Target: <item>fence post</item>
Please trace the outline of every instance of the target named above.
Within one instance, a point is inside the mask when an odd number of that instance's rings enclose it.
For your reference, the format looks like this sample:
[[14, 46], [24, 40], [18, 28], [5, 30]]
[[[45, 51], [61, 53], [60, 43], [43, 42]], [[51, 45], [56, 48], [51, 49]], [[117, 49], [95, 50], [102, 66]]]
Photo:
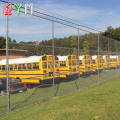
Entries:
[[99, 82], [99, 72], [100, 74], [99, 69], [99, 42], [100, 36], [98, 34], [98, 84]]
[[[118, 54], [117, 51], [118, 53], [117, 43], [117, 39], [116, 41], [116, 58], [118, 59]], [[118, 62], [116, 64], [116, 76], [117, 78], [117, 74]], [[118, 61], [119, 60], [117, 60], [117, 61]]]
[[108, 70], [110, 70], [110, 39], [108, 37], [108, 54], [109, 58], [108, 65]]
[[109, 37], [108, 39], [108, 56], [109, 54]]
[[52, 46], [53, 58], [53, 97], [55, 97], [55, 79], [54, 70], [55, 72], [54, 67], [54, 58], [55, 60], [54, 53], [54, 21], [52, 21]]
[[6, 15], [6, 74], [7, 86], [6, 85], [7, 89], [7, 107], [8, 105], [7, 111], [10, 112], [10, 99], [9, 86], [9, 69], [8, 71], [9, 64], [9, 62], [8, 58], [9, 60], [8, 55], [8, 41], [9, 43], [8, 38], [8, 15]]
[[79, 64], [80, 66], [79, 60], [80, 52], [79, 45], [80, 39], [79, 28], [78, 30], [78, 73], [79, 71], [78, 75], [78, 79], [79, 83], [78, 81], [79, 87], [80, 90], [80, 69]]

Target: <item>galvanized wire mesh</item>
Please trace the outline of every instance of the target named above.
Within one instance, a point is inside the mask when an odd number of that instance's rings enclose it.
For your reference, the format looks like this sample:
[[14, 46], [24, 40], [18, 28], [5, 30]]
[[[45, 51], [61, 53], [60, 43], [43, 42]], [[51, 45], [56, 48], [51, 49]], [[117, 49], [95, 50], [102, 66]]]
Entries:
[[[120, 54], [120, 42], [103, 36], [96, 33], [91, 33], [87, 32], [68, 26], [57, 23], [54, 21], [48, 21], [38, 18], [31, 16], [26, 16], [22, 14], [18, 17], [15, 10], [13, 13], [13, 17], [9, 17], [9, 28], [8, 26], [9, 36], [8, 40], [9, 42], [8, 46], [9, 48], [8, 52], [9, 62], [9, 78], [10, 106], [9, 110], [11, 111], [43, 101], [50, 99], [56, 96], [59, 96], [75, 91], [94, 85], [109, 79], [119, 76], [120, 70], [120, 58], [118, 57]], [[1, 94], [0, 97], [0, 114], [7, 112], [8, 102], [8, 94], [6, 94], [7, 88], [6, 90], [7, 83], [5, 83], [5, 89], [0, 89]], [[34, 61], [39, 56], [40, 58], [51, 55], [51, 59], [47, 64], [47, 68], [45, 63], [35, 64], [29, 62], [25, 62], [26, 58], [30, 61]], [[6, 82], [6, 71], [3, 65], [0, 72], [0, 81], [4, 78]], [[0, 42], [1, 47], [0, 49], [6, 49], [5, 44]], [[6, 60], [2, 58], [4, 60], [0, 60], [0, 66], [1, 64], [5, 65]], [[19, 18], [24, 19], [24, 21], [20, 21]], [[51, 79], [46, 79], [47, 76]], [[1, 34], [5, 37], [4, 33]], [[43, 73], [38, 72], [41, 70]], [[19, 66], [19, 62], [22, 62]], [[4, 37], [4, 42], [6, 41]], [[41, 68], [38, 66], [42, 66]]]

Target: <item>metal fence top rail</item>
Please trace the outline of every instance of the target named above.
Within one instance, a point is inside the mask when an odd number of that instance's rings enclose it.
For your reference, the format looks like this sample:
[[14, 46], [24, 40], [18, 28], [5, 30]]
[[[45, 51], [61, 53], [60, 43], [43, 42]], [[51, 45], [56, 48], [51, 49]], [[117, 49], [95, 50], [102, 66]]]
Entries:
[[[94, 29], [94, 28], [83, 26], [85, 25], [81, 25], [77, 23], [72, 22], [67, 20], [52, 16], [52, 15], [47, 14], [33, 10], [33, 13], [37, 13], [32, 15], [33, 16], [44, 19], [54, 22], [67, 26], [75, 29], [81, 30], [88, 33], [94, 33], [90, 31], [88, 31], [91, 30], [99, 32], [97, 34], [108, 39], [109, 39], [117, 41], [119, 40], [113, 39], [99, 34], [103, 32], [104, 31]], [[7, 3], [9, 3], [9, 1], [1, 0], [0, 1], [0, 2]], [[87, 30], [80, 28], [81, 27], [88, 29], [90, 29], [88, 30]], [[25, 13], [25, 12], [20, 10], [20, 12]], [[13, 8], [14, 11], [18, 11], [17, 10]], [[21, 7], [24, 9], [25, 11], [25, 7]], [[13, 6], [14, 4], [10, 2]], [[29, 12], [28, 15], [31, 15]], [[21, 1], [15, 0], [19, 2]], [[36, 8], [38, 8], [37, 6]], [[73, 21], [75, 21], [74, 19]], [[79, 27], [76, 27], [78, 26], [79, 26]], [[44, 16], [41, 16], [42, 15]], [[48, 18], [49, 17], [51, 18]], [[67, 23], [64, 23], [65, 22]]]
[[[78, 28], [81, 27], [86, 28], [94, 31], [101, 32], [103, 31], [96, 30], [93, 28], [88, 27], [72, 22], [71, 22], [67, 20], [56, 17], [43, 13], [33, 10], [33, 13], [37, 13], [38, 14], [44, 15], [44, 16], [40, 16], [40, 15], [39, 16], [35, 14], [32, 15], [33, 16], [45, 19], [50, 21], [54, 21], [54, 22], [68, 26], [74, 28], [87, 32], [92, 32], [84, 29]], [[9, 3], [9, 1], [1, 0], [0, 1], [4, 3]], [[17, 11], [17, 10], [13, 8], [13, 10]], [[25, 9], [25, 7], [21, 7], [24, 9]], [[21, 11], [19, 11], [23, 13], [25, 12]], [[13, 3], [10, 4], [15, 5]], [[27, 14], [31, 15], [30, 13]], [[48, 17], [43, 17], [46, 16]], [[75, 27], [78, 26], [80, 27]], [[49, 17], [51, 18], [48, 18]], [[58, 20], [55, 20], [56, 19]], [[59, 22], [59, 20], [60, 20], [60, 21]], [[67, 23], [64, 23], [65, 22]], [[74, 26], [74, 25], [75, 25], [75, 26]]]
[[[76, 19], [69, 18], [65, 16], [55, 13], [46, 9], [41, 8], [36, 6], [33, 7], [36, 8], [40, 10], [44, 10], [42, 11], [46, 12], [50, 14], [53, 14], [66, 19], [73, 21], [77, 23], [81, 23], [80, 26], [81, 24], [86, 25], [93, 28], [97, 31], [99, 30], [100, 31], [105, 31], [103, 30], [102, 30], [93, 26], [86, 24], [80, 21], [74, 20]], [[25, 4], [25, 2], [19, 0], [15, 0], [15, 1], [20, 2]]]

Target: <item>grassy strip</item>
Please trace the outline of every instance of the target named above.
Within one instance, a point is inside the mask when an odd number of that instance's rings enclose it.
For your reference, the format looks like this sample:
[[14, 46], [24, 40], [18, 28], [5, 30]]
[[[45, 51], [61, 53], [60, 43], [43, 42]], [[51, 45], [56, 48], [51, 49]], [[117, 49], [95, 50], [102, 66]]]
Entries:
[[30, 107], [25, 108], [9, 114], [1, 116], [1, 120], [34, 120], [32, 119], [37, 120], [119, 120], [120, 116], [120, 86], [119, 88], [120, 82], [120, 77], [118, 77], [118, 78], [110, 80], [90, 88], [81, 90], [81, 91], [64, 96], [60, 97], [56, 97], [56, 98], [48, 102]]
[[[11, 100], [11, 110], [13, 110], [23, 107], [27, 105], [33, 104], [40, 101], [51, 98], [52, 96], [53, 98], [53, 87], [51, 86], [47, 87], [41, 88], [35, 88], [31, 89], [26, 92], [13, 95], [12, 94], [10, 98]], [[97, 74], [93, 75], [83, 78], [83, 77], [80, 78], [80, 82], [79, 81], [78, 79], [73, 81], [65, 82], [63, 82], [57, 85], [55, 85], [55, 92], [56, 96], [62, 95], [71, 91], [77, 90], [80, 83], [80, 88], [81, 88], [81, 89], [88, 86], [92, 85], [98, 82], [98, 76]], [[99, 76], [101, 77], [99, 77], [100, 79], [99, 80], [102, 81], [108, 79], [112, 77], [115, 77], [116, 70], [109, 70], [111, 71], [102, 72]], [[5, 112], [7, 109], [7, 96], [0, 96], [0, 113]], [[117, 73], [120, 73], [120, 70], [118, 70]]]

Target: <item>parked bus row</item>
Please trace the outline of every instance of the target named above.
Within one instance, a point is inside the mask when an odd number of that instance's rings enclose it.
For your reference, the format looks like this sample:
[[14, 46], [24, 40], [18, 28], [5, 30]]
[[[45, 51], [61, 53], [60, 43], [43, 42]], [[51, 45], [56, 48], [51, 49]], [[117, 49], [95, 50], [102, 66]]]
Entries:
[[[44, 55], [42, 56], [32, 56], [24, 58], [13, 59], [9, 59], [9, 76], [10, 78], [21, 79], [23, 83], [30, 84], [39, 84], [44, 81], [49, 81], [53, 79], [53, 76], [55, 79], [62, 78], [68, 78], [72, 76], [79, 75], [89, 75], [98, 71], [102, 71], [107, 69], [111, 69], [120, 67], [120, 56], [110, 56], [106, 55], [102, 56], [100, 55], [96, 55], [92, 56], [88, 55], [79, 56], [79, 57], [75, 55], [62, 56]], [[5, 59], [0, 61], [0, 78], [6, 78], [6, 61]], [[54, 70], [53, 68], [54, 66]]]

